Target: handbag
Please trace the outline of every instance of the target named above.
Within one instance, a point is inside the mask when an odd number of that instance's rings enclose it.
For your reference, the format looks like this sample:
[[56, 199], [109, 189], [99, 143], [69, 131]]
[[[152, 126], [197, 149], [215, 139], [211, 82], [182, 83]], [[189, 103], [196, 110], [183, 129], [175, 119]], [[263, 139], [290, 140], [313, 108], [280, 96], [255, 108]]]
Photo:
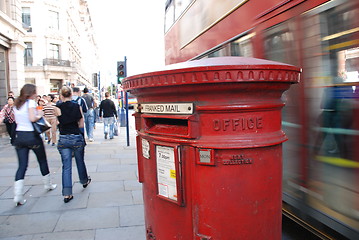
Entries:
[[8, 117], [6, 117], [3, 119], [3, 123], [9, 123], [10, 121]]
[[32, 122], [33, 128], [34, 126], [34, 131], [39, 134], [40, 134], [46, 131], [51, 128], [51, 127], [50, 123], [47, 122], [44, 117], [41, 117], [40, 119], [35, 122]]
[[114, 126], [114, 136], [118, 136], [118, 123], [119, 122], [115, 121]]

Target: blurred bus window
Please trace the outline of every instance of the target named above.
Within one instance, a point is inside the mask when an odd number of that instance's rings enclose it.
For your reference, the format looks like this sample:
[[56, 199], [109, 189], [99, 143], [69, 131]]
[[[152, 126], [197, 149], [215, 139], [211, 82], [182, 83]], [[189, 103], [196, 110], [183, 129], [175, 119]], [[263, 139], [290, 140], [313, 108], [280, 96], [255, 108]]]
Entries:
[[172, 26], [181, 16], [182, 15], [193, 0], [169, 0], [166, 2], [165, 15], [165, 32], [167, 32]]
[[253, 57], [253, 49], [251, 41], [251, 39], [254, 35], [254, 33], [252, 33], [244, 36], [230, 43], [231, 55], [232, 56], [238, 56], [249, 57]]
[[357, 175], [358, 153], [355, 146], [358, 142], [358, 120], [354, 117], [358, 116], [357, 101], [358, 97], [359, 43], [357, 36], [359, 30], [357, 16], [359, 12], [353, 0], [342, 3], [337, 2], [336, 6], [325, 4], [311, 12], [303, 15], [303, 23], [305, 34], [303, 43], [305, 47], [303, 57], [304, 57], [305, 81], [307, 82], [306, 95], [308, 106], [308, 135], [310, 154], [310, 169], [309, 178], [307, 183], [311, 193], [307, 199], [309, 205], [318, 206], [329, 209], [334, 210], [336, 215], [341, 213], [341, 218], [348, 223], [354, 218], [358, 219], [358, 204], [359, 195], [357, 191]]
[[[282, 99], [285, 104], [285, 106], [282, 111], [282, 123], [283, 129], [289, 140], [283, 144], [283, 191], [288, 194], [300, 198], [300, 193], [296, 186], [300, 186], [303, 177], [302, 170], [302, 163], [301, 158], [302, 154], [301, 149], [301, 134], [303, 125], [303, 121], [301, 107], [303, 103], [300, 99], [300, 89], [299, 84], [291, 86], [291, 88], [282, 95]], [[293, 20], [289, 20], [268, 29], [264, 33], [264, 55], [266, 59], [294, 65], [298, 66], [298, 49], [295, 48], [295, 40], [299, 37], [294, 35], [295, 31]]]
[[174, 24], [175, 20], [175, 11], [173, 1], [171, 1], [166, 5], [165, 16], [165, 32], [167, 32], [171, 27]]
[[265, 31], [265, 39], [264, 43], [265, 53], [265, 57], [266, 59], [294, 65], [298, 65], [298, 54], [293, 54], [297, 52], [295, 48], [294, 42], [295, 38], [294, 33], [294, 24], [290, 21], [288, 21], [277, 25]]
[[241, 35], [240, 37], [236, 37], [225, 42], [219, 46], [216, 47], [210, 50], [196, 59], [198, 59], [206, 57], [210, 58], [213, 57], [236, 56], [247, 57], [253, 57], [253, 48], [251, 40], [253, 36], [255, 36], [254, 32], [249, 34]]
[[177, 20], [182, 14], [192, 1], [193, 0], [175, 0], [175, 20]]

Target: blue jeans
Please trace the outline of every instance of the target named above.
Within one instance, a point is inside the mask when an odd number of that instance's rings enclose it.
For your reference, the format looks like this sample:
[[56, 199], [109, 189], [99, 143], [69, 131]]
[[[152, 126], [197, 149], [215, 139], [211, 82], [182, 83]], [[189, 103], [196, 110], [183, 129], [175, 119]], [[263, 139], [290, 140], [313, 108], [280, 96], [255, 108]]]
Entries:
[[95, 116], [94, 115], [94, 110], [92, 107], [91, 109], [87, 109], [89, 110], [85, 113], [84, 112], [85, 127], [87, 135], [87, 136], [89, 139], [93, 139], [94, 121]]
[[114, 135], [114, 124], [115, 120], [114, 117], [105, 117], [103, 118], [104, 126], [104, 134], [109, 134], [110, 139], [112, 139]]
[[24, 179], [26, 171], [28, 166], [29, 156], [29, 151], [32, 150], [35, 154], [40, 167], [41, 174], [44, 176], [49, 174], [49, 170], [47, 160], [46, 154], [42, 139], [41, 139], [40, 135], [32, 131], [31, 132], [23, 131], [17, 131], [15, 141], [14, 139], [14, 144], [18, 158], [19, 165], [15, 177], [15, 181]]
[[81, 184], [85, 184], [88, 180], [87, 169], [84, 160], [84, 150], [85, 144], [83, 136], [81, 135], [60, 135], [57, 148], [61, 156], [63, 166], [62, 167], [62, 192], [63, 196], [67, 196], [72, 195], [72, 154], [74, 154], [80, 181]]

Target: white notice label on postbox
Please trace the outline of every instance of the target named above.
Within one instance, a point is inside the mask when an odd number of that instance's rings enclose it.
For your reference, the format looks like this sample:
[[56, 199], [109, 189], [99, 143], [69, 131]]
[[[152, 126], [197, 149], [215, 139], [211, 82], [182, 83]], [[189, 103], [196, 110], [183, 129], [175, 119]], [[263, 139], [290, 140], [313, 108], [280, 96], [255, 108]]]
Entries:
[[141, 104], [141, 112], [144, 113], [148, 113], [167, 114], [192, 114], [193, 112], [193, 103], [152, 103], [150, 104]]
[[142, 151], [143, 157], [144, 157], [148, 159], [150, 158], [150, 148], [149, 141], [145, 140], [147, 139], [142, 139]]
[[158, 194], [169, 199], [177, 201], [177, 193], [176, 172], [175, 163], [174, 148], [165, 146], [156, 146], [157, 173], [158, 189]]

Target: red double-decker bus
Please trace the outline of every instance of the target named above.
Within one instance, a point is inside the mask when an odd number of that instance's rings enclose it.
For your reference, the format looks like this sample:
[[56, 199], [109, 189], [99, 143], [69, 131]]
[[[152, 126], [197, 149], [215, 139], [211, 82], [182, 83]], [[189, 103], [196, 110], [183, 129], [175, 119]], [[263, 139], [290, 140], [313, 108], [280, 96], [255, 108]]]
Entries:
[[210, 57], [233, 56], [255, 57], [282, 62], [301, 67], [303, 71], [300, 84], [291, 87], [282, 97], [286, 104], [282, 114], [283, 127], [289, 139], [283, 146], [283, 214], [330, 237], [338, 233], [341, 238], [359, 239], [359, 146], [359, 114], [359, 17], [359, 1], [355, 0], [228, 0], [224, 1], [208, 0], [168, 0], [166, 4], [165, 27], [165, 42], [166, 64], [170, 64]]

